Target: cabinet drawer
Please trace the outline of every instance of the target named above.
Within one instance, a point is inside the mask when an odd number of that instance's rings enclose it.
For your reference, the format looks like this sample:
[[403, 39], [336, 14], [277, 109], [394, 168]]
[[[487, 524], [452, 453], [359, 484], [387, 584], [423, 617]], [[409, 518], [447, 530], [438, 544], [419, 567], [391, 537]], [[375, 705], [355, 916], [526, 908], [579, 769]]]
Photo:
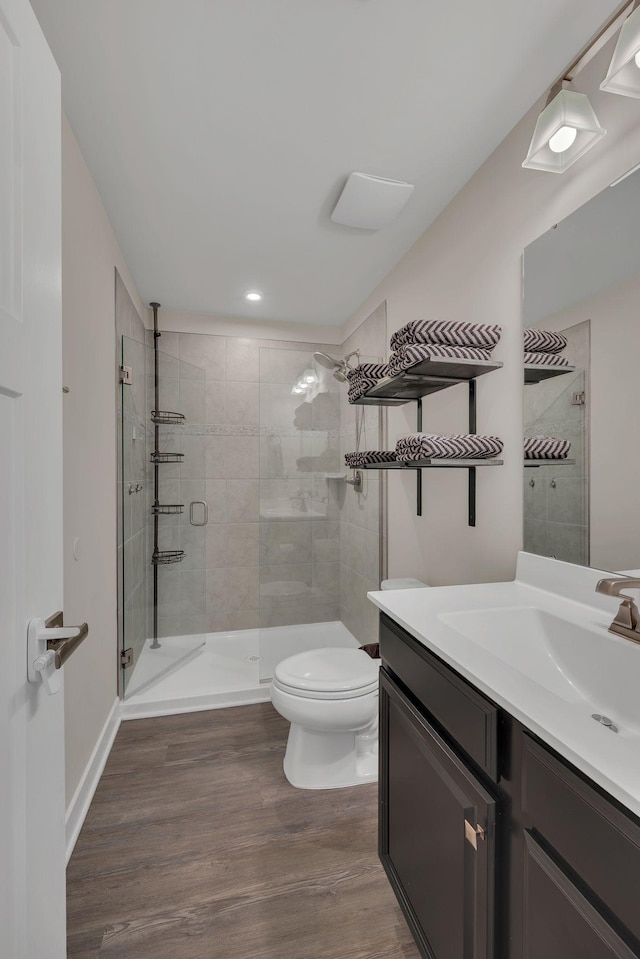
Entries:
[[498, 723], [498, 708], [425, 648], [386, 615], [382, 614], [380, 624], [380, 649], [383, 662], [401, 681], [447, 733], [476, 764], [496, 783], [498, 775], [497, 729]]
[[525, 733], [523, 737], [522, 806], [525, 826], [536, 830], [550, 845], [604, 905], [617, 917], [636, 939], [640, 941], [640, 910], [638, 906], [638, 891], [640, 879], [640, 825], [610, 802], [540, 744]]

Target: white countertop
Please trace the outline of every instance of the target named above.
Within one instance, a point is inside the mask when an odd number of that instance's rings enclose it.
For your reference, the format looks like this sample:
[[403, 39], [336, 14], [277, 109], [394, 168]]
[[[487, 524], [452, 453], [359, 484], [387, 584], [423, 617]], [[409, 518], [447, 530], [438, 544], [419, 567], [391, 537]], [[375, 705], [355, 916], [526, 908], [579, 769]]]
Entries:
[[[594, 593], [597, 580], [610, 574], [523, 553], [519, 555], [515, 582], [370, 592], [369, 599], [415, 638], [506, 711], [635, 814], [640, 817], [640, 730], [635, 703], [640, 697], [640, 646], [607, 631], [620, 601]], [[629, 666], [620, 678], [620, 699], [599, 703], [578, 697], [571, 702], [551, 692], [527, 674], [526, 667], [516, 668], [464, 635], [440, 617], [468, 610], [500, 610], [512, 608], [536, 608], [590, 631], [591, 642], [601, 643], [606, 663], [610, 653], [613, 670], [617, 652]], [[590, 718], [595, 711], [607, 714], [620, 729], [615, 733]], [[635, 692], [633, 709], [625, 713], [624, 698], [628, 699]], [[617, 678], [614, 674], [609, 685], [615, 690]], [[580, 632], [575, 630], [574, 643], [580, 643]], [[626, 644], [617, 651], [614, 644]]]

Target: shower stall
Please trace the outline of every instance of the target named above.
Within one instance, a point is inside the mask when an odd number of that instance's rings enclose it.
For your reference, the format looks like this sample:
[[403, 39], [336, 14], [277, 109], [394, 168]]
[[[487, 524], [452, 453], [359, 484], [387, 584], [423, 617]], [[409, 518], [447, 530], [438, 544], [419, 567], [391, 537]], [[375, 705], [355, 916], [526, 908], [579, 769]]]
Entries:
[[292, 653], [322, 646], [356, 646], [376, 639], [365, 591], [379, 586], [380, 493], [378, 476], [365, 475], [364, 487], [357, 493], [342, 456], [359, 441], [375, 448], [382, 420], [377, 409], [348, 406], [344, 382], [348, 364], [359, 361], [356, 351], [347, 356], [337, 345], [320, 354], [314, 346], [208, 335], [159, 333], [155, 306], [156, 328], [145, 345], [122, 336], [120, 404], [121, 598], [122, 690], [131, 715], [266, 700], [275, 664]]

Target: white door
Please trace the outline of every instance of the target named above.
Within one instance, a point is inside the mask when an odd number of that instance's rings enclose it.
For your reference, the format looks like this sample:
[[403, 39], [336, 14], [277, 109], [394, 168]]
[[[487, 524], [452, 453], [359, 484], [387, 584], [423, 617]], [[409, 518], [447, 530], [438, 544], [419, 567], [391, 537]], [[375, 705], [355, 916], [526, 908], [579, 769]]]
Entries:
[[26, 657], [27, 622], [31, 617], [48, 617], [62, 606], [61, 213], [60, 76], [28, 0], [0, 0], [0, 958], [5, 959], [63, 959], [65, 953], [64, 745], [63, 690], [55, 695], [27, 682]]

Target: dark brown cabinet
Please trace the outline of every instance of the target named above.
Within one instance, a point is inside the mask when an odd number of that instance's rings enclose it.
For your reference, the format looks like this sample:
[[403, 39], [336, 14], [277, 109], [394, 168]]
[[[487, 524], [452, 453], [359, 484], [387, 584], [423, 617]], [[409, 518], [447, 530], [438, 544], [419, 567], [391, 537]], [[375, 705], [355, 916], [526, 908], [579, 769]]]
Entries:
[[380, 857], [424, 959], [640, 959], [640, 821], [383, 613], [380, 628], [381, 671], [380, 690]]

